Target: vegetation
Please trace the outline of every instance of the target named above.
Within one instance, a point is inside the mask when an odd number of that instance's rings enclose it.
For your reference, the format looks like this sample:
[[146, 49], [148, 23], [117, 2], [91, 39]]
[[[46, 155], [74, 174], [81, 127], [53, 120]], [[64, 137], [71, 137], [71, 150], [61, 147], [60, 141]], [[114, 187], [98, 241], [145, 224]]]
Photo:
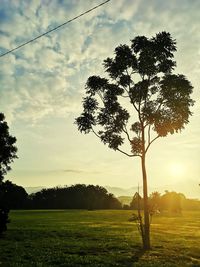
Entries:
[[78, 184], [70, 186], [50, 188], [42, 190], [34, 194], [28, 195], [23, 187], [16, 185], [9, 181], [5, 181], [2, 185], [0, 189], [0, 198], [2, 204], [10, 209], [49, 209], [87, 209], [91, 210], [96, 209], [120, 209], [121, 205], [120, 201], [111, 194], [104, 188], [100, 186]]
[[9, 128], [6, 121], [5, 122], [5, 117], [3, 113], [0, 113], [0, 234], [7, 229], [7, 224], [9, 221], [8, 217], [9, 209], [7, 205], [3, 202], [2, 197], [2, 193], [4, 189], [3, 186], [2, 182], [7, 172], [11, 170], [11, 166], [10, 166], [14, 159], [17, 158], [17, 149], [15, 145], [16, 141], [16, 138], [10, 135], [9, 130]]
[[7, 180], [8, 181], [2, 182], [0, 189], [0, 201], [1, 205], [8, 208], [9, 209], [23, 209], [28, 207], [28, 195], [24, 188], [21, 186], [19, 186]]
[[[80, 132], [87, 134], [91, 132], [95, 134], [100, 140], [110, 148], [120, 152], [129, 157], [140, 157], [143, 179], [143, 189], [144, 223], [142, 222], [141, 228], [143, 228], [143, 246], [146, 250], [150, 248], [150, 230], [146, 162], [146, 155], [152, 143], [157, 139], [182, 130], [189, 121], [189, 117], [191, 114], [190, 107], [194, 104], [190, 97], [193, 88], [190, 83], [184, 75], [171, 74], [177, 64], [173, 59], [176, 48], [176, 42], [171, 37], [169, 33], [162, 32], [149, 39], [144, 36], [138, 36], [131, 41], [131, 46], [123, 45], [116, 47], [114, 58], [107, 58], [104, 62], [104, 69], [109, 78], [104, 78], [97, 76], [92, 76], [88, 78], [86, 85], [86, 96], [83, 100], [83, 113], [76, 119], [76, 123]], [[126, 139], [130, 146], [131, 153], [124, 150], [122, 146], [125, 142]]]
[[9, 130], [9, 128], [6, 121], [5, 122], [5, 117], [3, 113], [0, 113], [0, 182], [2, 181], [7, 172], [11, 170], [11, 169], [10, 165], [17, 156], [16, 153], [17, 153], [17, 149], [15, 145], [16, 141], [16, 138], [10, 135]]
[[[183, 195], [185, 194], [174, 192], [175, 191], [170, 192], [166, 190], [164, 194], [162, 195], [158, 192], [153, 192], [149, 197], [149, 207], [151, 214], [155, 213], [156, 212], [160, 212], [167, 211], [171, 213], [181, 213], [182, 210], [200, 210], [200, 201], [197, 199], [188, 199]], [[138, 196], [137, 192], [133, 197], [131, 202], [130, 203], [129, 208], [132, 209], [136, 210], [138, 207], [138, 201], [140, 201], [139, 205], [142, 210], [143, 208], [143, 201], [141, 196], [138, 197]]]
[[151, 229], [152, 229], [152, 250], [145, 252], [140, 250], [140, 238], [135, 224], [128, 221], [133, 211], [118, 210], [114, 211], [110, 210], [99, 211], [61, 210], [34, 210], [32, 211], [11, 211], [11, 222], [8, 230], [5, 234], [6, 238], [0, 240], [0, 266], [14, 267], [18, 266], [23, 267], [29, 266], [34, 267], [38, 266], [43, 267], [65, 266], [76, 267], [84, 266], [91, 267], [160, 267], [188, 267], [186, 266], [195, 267], [200, 266], [200, 234], [199, 230], [200, 220], [200, 212], [184, 212], [179, 216], [158, 215], [153, 218]]
[[109, 194], [105, 188], [99, 186], [78, 184], [71, 186], [67, 187], [59, 187], [47, 189], [44, 189], [30, 196], [30, 200], [29, 207], [36, 209], [87, 209], [91, 210], [96, 209], [121, 209], [121, 203], [111, 194]]
[[[28, 195], [23, 187], [15, 184], [9, 181], [2, 182], [0, 189], [0, 204], [10, 209], [86, 209], [90, 210], [97, 209], [119, 209], [138, 210], [138, 200], [140, 201], [139, 205], [142, 211], [143, 209], [143, 198], [136, 192], [133, 197], [125, 196], [116, 198], [113, 194], [111, 194], [104, 188], [100, 186], [78, 184], [71, 186], [59, 187], [44, 189], [32, 194]], [[162, 195], [158, 192], [153, 192], [149, 198], [149, 206], [151, 212], [157, 210], [161, 212], [165, 211], [174, 212], [180, 212], [183, 210], [200, 210], [200, 200], [194, 199], [188, 199], [181, 193], [165, 191], [166, 192]]]

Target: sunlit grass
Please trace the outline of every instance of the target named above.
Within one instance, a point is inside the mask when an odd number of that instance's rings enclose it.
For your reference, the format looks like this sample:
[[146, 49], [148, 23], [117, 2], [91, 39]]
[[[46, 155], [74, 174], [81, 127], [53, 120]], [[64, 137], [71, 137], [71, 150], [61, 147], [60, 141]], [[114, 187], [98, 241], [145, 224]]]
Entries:
[[128, 220], [130, 218], [132, 211], [96, 211], [61, 210], [57, 211], [13, 211], [11, 214], [11, 222], [4, 239], [0, 239], [0, 266], [69, 266], [74, 267], [79, 266], [104, 267], [117, 266], [121, 267], [130, 266], [184, 266], [200, 266], [200, 212], [185, 212], [180, 216], [159, 215], [153, 218], [152, 227], [152, 250], [148, 252], [144, 253], [140, 250], [141, 242], [136, 225]]

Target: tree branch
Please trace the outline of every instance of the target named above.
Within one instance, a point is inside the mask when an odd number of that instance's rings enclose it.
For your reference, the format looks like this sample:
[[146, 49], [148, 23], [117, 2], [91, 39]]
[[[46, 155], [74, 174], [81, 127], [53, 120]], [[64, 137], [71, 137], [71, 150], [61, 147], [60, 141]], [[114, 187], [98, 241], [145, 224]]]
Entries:
[[165, 102], [163, 98], [158, 106], [158, 109], [157, 107], [156, 112], [158, 112], [162, 106], [164, 104], [168, 102], [166, 100]]
[[152, 125], [149, 125], [148, 130], [148, 145], [150, 144], [151, 132], [150, 134], [151, 126]]
[[95, 132], [93, 128], [92, 127], [92, 131], [97, 137], [101, 139], [101, 137]]
[[[121, 97], [126, 98], [130, 98], [129, 93], [125, 86], [122, 86], [125, 91], [126, 91], [128, 95], [120, 95]], [[120, 81], [117, 81], [117, 85], [120, 86], [121, 86], [119, 82]]]
[[126, 67], [126, 72], [127, 76], [130, 76], [127, 69]]
[[160, 135], [157, 136], [148, 143], [148, 145], [145, 150], [145, 154], [147, 152], [150, 146], [154, 141], [160, 137]]
[[[140, 155], [133, 155], [133, 154], [129, 154], [123, 151], [121, 149], [118, 148], [116, 149], [118, 151], [129, 157], [136, 157], [137, 156], [141, 157]], [[101, 137], [94, 131], [94, 129], [92, 128], [92, 131], [95, 135], [96, 136], [101, 139]], [[127, 133], [128, 134], [128, 133]], [[128, 135], [129, 136], [129, 135]], [[130, 139], [129, 139], [130, 140]]]
[[129, 157], [134, 157], [138, 156], [140, 157], [142, 156], [138, 155], [129, 154], [125, 152], [118, 148], [116, 150], [124, 154]]
[[135, 109], [138, 113], [139, 115], [139, 110], [136, 106], [135, 103], [132, 103]]
[[126, 134], [129, 141], [130, 143], [131, 141], [131, 140], [128, 132], [126, 127], [125, 125], [125, 129], [122, 129], [125, 134]]
[[[128, 94], [128, 98], [129, 96], [130, 101], [133, 105], [136, 111], [139, 113], [139, 110], [136, 106], [134, 102], [133, 103], [131, 102], [130, 91], [131, 87], [130, 89], [130, 81], [128, 85], [129, 91], [124, 87], [125, 90]], [[131, 76], [128, 74], [127, 68], [126, 71], [127, 75]]]

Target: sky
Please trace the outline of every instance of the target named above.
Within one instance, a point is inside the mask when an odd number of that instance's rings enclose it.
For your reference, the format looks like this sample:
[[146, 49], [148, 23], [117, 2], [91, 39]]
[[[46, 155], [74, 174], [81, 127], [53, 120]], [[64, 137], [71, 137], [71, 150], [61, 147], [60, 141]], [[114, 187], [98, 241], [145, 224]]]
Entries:
[[[193, 115], [185, 130], [180, 133], [159, 139], [152, 146], [147, 158], [148, 182], [150, 186], [162, 186], [189, 182], [197, 187], [200, 180], [200, 166], [199, 162], [200, 150], [200, 93], [199, 88], [200, 66], [200, 23], [199, 18], [200, 0], [171, 0], [167, 1], [155, 0], [111, 0], [110, 2], [60, 29], [12, 53], [0, 58], [0, 112], [4, 113], [12, 134], [17, 137], [18, 156], [6, 178], [19, 185], [26, 186], [46, 186], [69, 185], [77, 183], [107, 185], [128, 188], [142, 183], [140, 160], [135, 158], [129, 158], [108, 148], [91, 134], [85, 135], [78, 132], [77, 127], [74, 123], [75, 119], [82, 111], [82, 99], [87, 78], [92, 75], [103, 75], [103, 68], [102, 63], [105, 58], [113, 56], [114, 48], [120, 44], [130, 44], [130, 40], [139, 35], [150, 37], [161, 31], [168, 31], [177, 42], [177, 51], [174, 56], [177, 63], [176, 73], [184, 74], [191, 82], [194, 88], [192, 97], [196, 102], [192, 109]], [[0, 52], [2, 53], [58, 25], [103, 2], [99, 0], [10, 0], [1, 0], [0, 11]]]

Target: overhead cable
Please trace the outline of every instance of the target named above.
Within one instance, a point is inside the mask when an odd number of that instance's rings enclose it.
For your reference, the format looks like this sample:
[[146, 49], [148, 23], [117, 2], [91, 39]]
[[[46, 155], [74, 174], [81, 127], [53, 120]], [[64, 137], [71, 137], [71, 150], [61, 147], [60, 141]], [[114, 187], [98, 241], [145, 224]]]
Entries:
[[86, 11], [71, 19], [57, 26], [56, 27], [45, 32], [32, 39], [31, 39], [12, 49], [2, 54], [0, 54], [0, 57], [2, 57], [17, 50], [22, 47], [29, 44], [30, 43], [37, 40], [38, 39], [52, 32], [57, 30], [62, 27], [79, 18], [96, 9], [111, 1], [112, 0], [108, 0]]

